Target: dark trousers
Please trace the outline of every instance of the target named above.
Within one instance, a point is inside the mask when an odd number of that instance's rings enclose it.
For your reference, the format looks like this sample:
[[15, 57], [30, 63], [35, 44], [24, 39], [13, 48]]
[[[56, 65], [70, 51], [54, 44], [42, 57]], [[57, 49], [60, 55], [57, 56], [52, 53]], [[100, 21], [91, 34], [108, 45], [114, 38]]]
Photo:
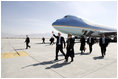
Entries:
[[57, 45], [56, 48], [56, 60], [58, 60], [58, 54], [59, 50], [65, 57], [65, 54], [61, 45]]
[[102, 56], [104, 56], [106, 51], [106, 47], [107, 46], [103, 45], [101, 47], [101, 52]]
[[80, 50], [82, 54], [83, 50], [85, 53], [85, 44], [83, 44], [81, 42]]
[[[68, 61], [68, 58], [69, 56], [66, 56], [65, 60], [66, 58], [66, 61]], [[71, 57], [71, 61], [73, 61], [73, 57], [70, 56]]]
[[74, 55], [74, 50], [73, 48], [71, 52], [69, 48], [67, 48], [67, 52], [65, 58], [67, 62], [68, 60], [69, 55], [71, 57], [71, 61], [73, 61]]
[[55, 43], [52, 41], [51, 40], [50, 45]]
[[89, 50], [91, 54], [92, 51], [92, 44], [89, 44]]
[[30, 48], [29, 43], [30, 42], [26, 42], [26, 50], [29, 46]]
[[42, 43], [44, 43], [45, 45], [45, 43], [44, 39]]

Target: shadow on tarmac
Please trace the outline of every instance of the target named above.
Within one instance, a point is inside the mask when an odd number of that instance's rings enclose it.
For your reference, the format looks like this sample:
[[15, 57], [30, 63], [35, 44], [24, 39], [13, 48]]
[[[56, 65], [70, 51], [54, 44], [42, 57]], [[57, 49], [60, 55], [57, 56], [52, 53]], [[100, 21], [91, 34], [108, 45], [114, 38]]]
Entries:
[[[47, 43], [34, 43], [37, 44], [43, 44], [41, 45], [45, 44], [45, 46], [51, 46], [53, 45], [50, 45], [50, 42], [45, 42]], [[53, 46], [54, 45], [55, 44], [54, 42]]]
[[44, 65], [53, 64], [60, 61], [65, 60], [63, 59], [59, 59], [61, 60], [53, 61], [55, 60], [41, 62], [42, 63], [37, 63], [25, 66], [20, 69], [22, 69], [32, 66]]
[[34, 43], [37, 44], [51, 44], [48, 42], [44, 42], [46, 43]]
[[77, 54], [84, 55], [90, 55], [90, 53], [88, 52], [86, 53], [75, 53], [75, 55], [79, 55]]
[[21, 48], [19, 49], [14, 49], [17, 50], [27, 50], [25, 48]]
[[71, 63], [72, 62], [64, 62], [62, 63], [57, 63], [49, 67], [44, 68], [46, 69], [57, 68], [58, 68], [62, 67]]
[[96, 56], [98, 57], [93, 57], [94, 60], [100, 59], [104, 59], [104, 57], [100, 56]]
[[[77, 54], [82, 55], [90, 55], [90, 53], [88, 52], [86, 53], [76, 53], [73, 55], [79, 55]], [[61, 55], [57, 55], [60, 56], [65, 56], [63, 54], [59, 54]]]

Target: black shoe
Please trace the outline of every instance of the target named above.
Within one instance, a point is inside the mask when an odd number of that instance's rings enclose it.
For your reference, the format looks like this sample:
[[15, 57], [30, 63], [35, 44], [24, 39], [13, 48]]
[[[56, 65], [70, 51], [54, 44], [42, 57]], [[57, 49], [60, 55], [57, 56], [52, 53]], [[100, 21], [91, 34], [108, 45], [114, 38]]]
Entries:
[[66, 62], [68, 62], [68, 60], [63, 61]]
[[71, 59], [71, 62], [73, 62], [73, 59]]
[[66, 60], [66, 56], [64, 59]]
[[55, 61], [59, 60], [57, 59], [53, 60]]
[[83, 51], [81, 51], [81, 54], [83, 54]]
[[73, 60], [70, 61], [73, 62]]

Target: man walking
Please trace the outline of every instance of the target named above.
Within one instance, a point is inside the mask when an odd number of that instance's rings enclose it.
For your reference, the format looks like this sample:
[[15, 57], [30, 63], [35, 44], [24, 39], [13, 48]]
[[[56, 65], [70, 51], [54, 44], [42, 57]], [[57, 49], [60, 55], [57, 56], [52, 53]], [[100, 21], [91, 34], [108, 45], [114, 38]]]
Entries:
[[63, 38], [59, 32], [57, 37], [54, 33], [55, 32], [52, 32], [53, 36], [57, 39], [56, 46], [56, 56], [55, 60], [58, 60], [58, 54], [59, 50], [65, 57], [65, 54], [63, 50], [63, 43], [64, 45], [64, 49], [65, 47], [65, 43], [64, 36]]
[[101, 53], [103, 58], [106, 53], [106, 47], [108, 46], [109, 42], [107, 38], [106, 38], [104, 34], [102, 34], [102, 37], [100, 39], [99, 44], [101, 48]]
[[91, 36], [90, 34], [89, 37], [87, 40], [87, 44], [89, 45], [89, 50], [91, 54], [92, 51], [92, 45], [94, 44], [94, 40]]
[[50, 39], [50, 45], [53, 45], [54, 43], [54, 38], [52, 36]]
[[71, 59], [71, 62], [73, 62], [74, 54], [74, 44], [75, 38], [72, 38], [72, 34], [68, 34], [67, 43], [67, 49], [66, 47], [67, 51], [66, 56], [65, 60], [66, 58], [65, 62], [68, 62], [68, 58], [70, 55]]
[[26, 44], [26, 48], [27, 50], [29, 46], [30, 49], [29, 42], [30, 44], [30, 37], [29, 39], [28, 35], [26, 35], [26, 41], [25, 39]]
[[45, 38], [43, 36], [42, 40], [43, 40], [42, 44], [45, 44]]

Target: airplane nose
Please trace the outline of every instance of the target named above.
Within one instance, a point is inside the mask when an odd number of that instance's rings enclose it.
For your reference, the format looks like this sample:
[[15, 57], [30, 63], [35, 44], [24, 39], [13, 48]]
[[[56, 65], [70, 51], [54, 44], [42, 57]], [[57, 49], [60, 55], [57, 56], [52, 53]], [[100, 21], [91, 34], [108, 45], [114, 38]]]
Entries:
[[52, 23], [52, 26], [56, 25], [56, 21]]
[[52, 23], [52, 26], [57, 25], [59, 25], [60, 21], [58, 18], [56, 21]]

